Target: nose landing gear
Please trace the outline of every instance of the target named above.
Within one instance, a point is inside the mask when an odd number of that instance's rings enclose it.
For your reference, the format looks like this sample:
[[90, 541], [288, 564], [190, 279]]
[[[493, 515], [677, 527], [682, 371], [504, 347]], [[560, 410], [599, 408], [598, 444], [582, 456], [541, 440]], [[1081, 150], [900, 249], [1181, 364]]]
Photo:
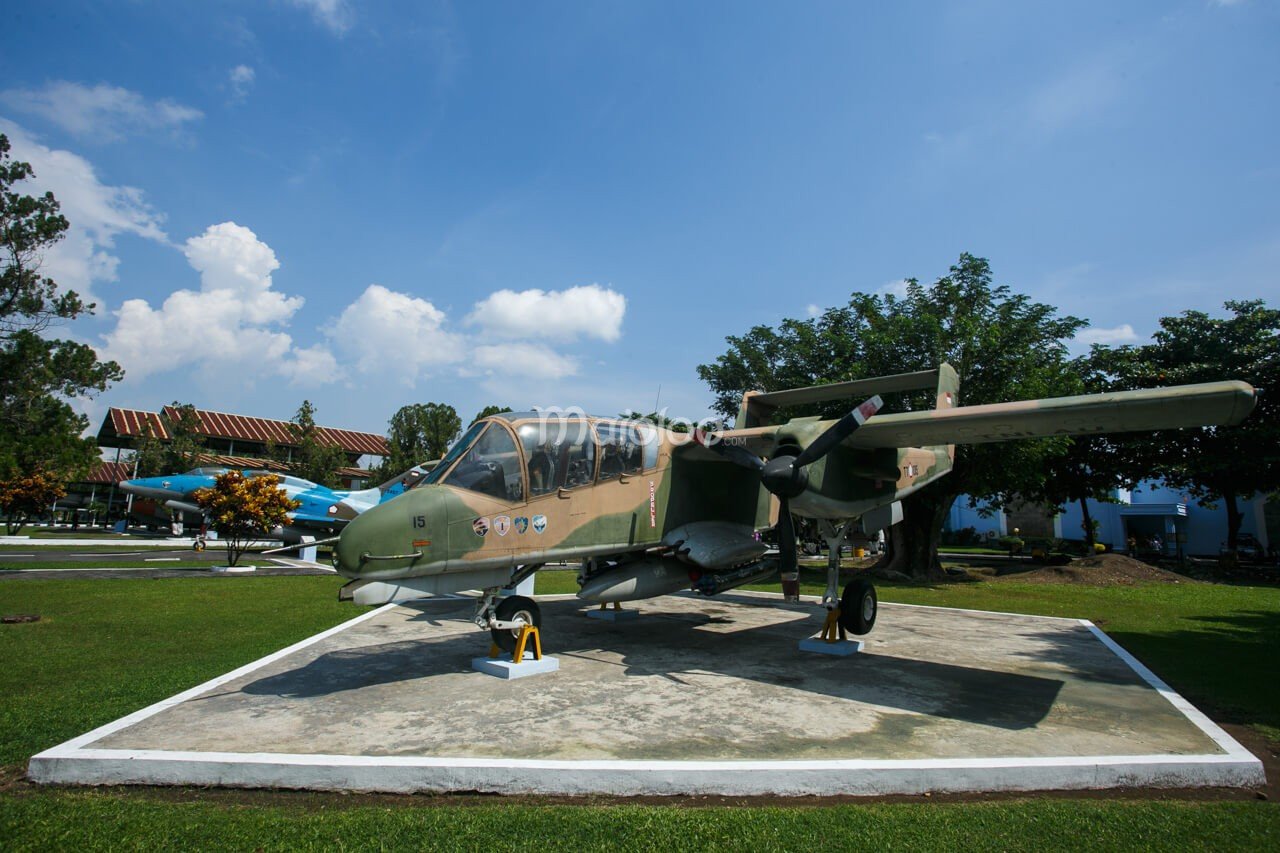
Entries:
[[498, 598], [498, 588], [486, 589], [478, 604], [474, 621], [477, 626], [489, 630], [494, 644], [503, 651], [509, 653], [514, 651], [522, 630], [526, 626], [539, 629], [542, 621], [540, 609], [535, 601], [524, 596], [513, 596]]

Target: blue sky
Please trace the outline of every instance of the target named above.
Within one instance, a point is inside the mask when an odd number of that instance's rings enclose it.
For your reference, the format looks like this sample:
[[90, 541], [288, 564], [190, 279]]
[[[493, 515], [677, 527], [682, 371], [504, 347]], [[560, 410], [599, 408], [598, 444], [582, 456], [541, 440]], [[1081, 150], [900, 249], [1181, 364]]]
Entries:
[[62, 202], [74, 229], [45, 262], [58, 281], [93, 295], [99, 312], [68, 330], [126, 366], [127, 379], [87, 407], [96, 427], [107, 405], [153, 408], [178, 398], [206, 408], [285, 418], [309, 397], [322, 423], [381, 432], [400, 404], [440, 400], [468, 418], [484, 405], [578, 405], [599, 414], [660, 404], [681, 417], [704, 416], [710, 396], [693, 369], [724, 351], [724, 336], [845, 302], [850, 291], [890, 289], [908, 275], [932, 281], [965, 250], [991, 259], [998, 281], [1091, 321], [1088, 340], [1145, 341], [1161, 316], [1192, 308], [1219, 312], [1224, 299], [1280, 299], [1280, 6], [1271, 2], [1072, 3], [378, 3], [353, 0], [74, 3], [53, 1], [10, 9], [0, 64], [0, 128]]

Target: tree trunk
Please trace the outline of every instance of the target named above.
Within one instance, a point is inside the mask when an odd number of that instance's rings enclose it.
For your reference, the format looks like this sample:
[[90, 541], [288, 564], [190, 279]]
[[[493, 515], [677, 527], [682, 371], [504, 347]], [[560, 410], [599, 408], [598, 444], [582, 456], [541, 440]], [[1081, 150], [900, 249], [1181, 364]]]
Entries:
[[910, 496], [903, 501], [903, 520], [888, 530], [886, 554], [875, 566], [877, 570], [897, 572], [916, 580], [936, 580], [946, 577], [937, 555], [942, 527], [956, 495], [948, 492], [935, 492], [925, 489]]
[[1082, 512], [1082, 523], [1086, 548], [1087, 552], [1091, 554], [1094, 550], [1095, 540], [1095, 535], [1093, 521], [1089, 512], [1088, 503], [1088, 499], [1082, 497], [1079, 502]]
[[1237, 552], [1239, 532], [1243, 518], [1236, 501], [1236, 495], [1234, 490], [1228, 489], [1223, 491], [1223, 500], [1225, 504], [1227, 515], [1228, 534], [1227, 539], [1227, 549], [1233, 555]]

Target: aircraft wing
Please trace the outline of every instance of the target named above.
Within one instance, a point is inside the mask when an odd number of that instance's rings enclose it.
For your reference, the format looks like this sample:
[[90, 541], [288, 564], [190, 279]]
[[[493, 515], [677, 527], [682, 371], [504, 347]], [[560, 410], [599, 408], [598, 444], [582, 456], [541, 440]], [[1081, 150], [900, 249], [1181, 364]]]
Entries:
[[988, 443], [1038, 437], [1131, 432], [1198, 426], [1233, 425], [1245, 419], [1256, 403], [1256, 391], [1244, 381], [1221, 382], [903, 413], [871, 417], [847, 442], [851, 447], [866, 448], [924, 447], [932, 445]]
[[[1256, 402], [1255, 388], [1241, 381], [1222, 382], [912, 412], [871, 416], [846, 442], [846, 446], [869, 449], [1000, 442], [1027, 438], [1131, 432], [1199, 426], [1235, 425], [1251, 412]], [[770, 456], [780, 425], [717, 432], [718, 439], [744, 447], [756, 456]], [[696, 447], [699, 458], [722, 458]]]

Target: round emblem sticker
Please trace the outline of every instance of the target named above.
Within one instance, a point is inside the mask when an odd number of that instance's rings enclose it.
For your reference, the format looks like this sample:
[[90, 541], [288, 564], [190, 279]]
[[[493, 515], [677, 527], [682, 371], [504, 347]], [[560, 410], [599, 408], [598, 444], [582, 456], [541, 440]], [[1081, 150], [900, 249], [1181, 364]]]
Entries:
[[482, 537], [486, 535], [489, 529], [490, 525], [489, 519], [485, 517], [478, 517], [473, 522], [473, 530], [477, 535]]
[[511, 528], [511, 519], [507, 515], [498, 516], [493, 519], [493, 528], [499, 536], [505, 536]]

